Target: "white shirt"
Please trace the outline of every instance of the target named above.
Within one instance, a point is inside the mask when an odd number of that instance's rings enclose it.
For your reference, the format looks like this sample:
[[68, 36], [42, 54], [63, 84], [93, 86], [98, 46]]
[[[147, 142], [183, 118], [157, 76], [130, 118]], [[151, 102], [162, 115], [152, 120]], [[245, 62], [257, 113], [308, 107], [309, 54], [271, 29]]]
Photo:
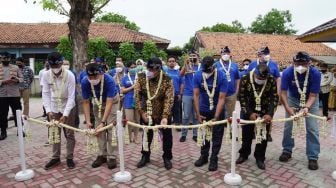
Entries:
[[48, 70], [45, 68], [44, 68], [40, 70], [39, 73], [39, 78], [40, 86], [42, 86], [42, 77], [44, 72]]
[[47, 113], [51, 112], [56, 113], [62, 113], [64, 117], [65, 116], [69, 116], [70, 112], [75, 105], [75, 89], [76, 85], [75, 78], [74, 74], [71, 71], [62, 69], [64, 70], [61, 71], [67, 71], [67, 72], [64, 85], [62, 89], [61, 98], [61, 111], [59, 110], [58, 105], [57, 99], [58, 95], [55, 89], [56, 88], [60, 88], [62, 86], [62, 82], [64, 74], [64, 72], [62, 72], [62, 73], [59, 77], [55, 78], [56, 87], [54, 87], [54, 85], [52, 82], [51, 74], [53, 74], [50, 70], [43, 72], [42, 78], [41, 83], [42, 81], [42, 96], [43, 104], [45, 108]]
[[321, 73], [321, 92], [324, 93], [329, 93], [330, 91], [330, 85], [333, 79], [333, 74], [331, 72], [327, 72], [325, 73]]

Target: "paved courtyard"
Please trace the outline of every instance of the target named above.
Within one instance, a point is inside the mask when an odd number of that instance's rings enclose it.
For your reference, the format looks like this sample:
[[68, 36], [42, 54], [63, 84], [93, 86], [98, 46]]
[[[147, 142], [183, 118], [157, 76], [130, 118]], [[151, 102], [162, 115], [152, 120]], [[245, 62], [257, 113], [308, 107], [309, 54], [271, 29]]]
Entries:
[[[160, 187], [232, 187], [225, 184], [223, 180], [224, 175], [229, 172], [230, 166], [231, 146], [224, 142], [219, 159], [219, 170], [215, 172], [209, 172], [207, 164], [200, 168], [194, 167], [194, 162], [199, 156], [200, 148], [191, 140], [190, 131], [186, 143], [179, 143], [179, 133], [174, 130], [173, 157], [173, 169], [168, 171], [163, 167], [162, 151], [153, 152], [151, 158], [151, 163], [143, 168], [137, 170], [136, 165], [141, 156], [140, 153], [141, 145], [132, 144], [125, 146], [125, 163], [126, 168], [132, 175], [132, 181], [124, 184], [117, 184], [112, 178], [115, 173], [119, 171], [119, 163], [118, 168], [111, 170], [107, 168], [106, 164], [96, 169], [91, 168], [91, 164], [96, 156], [88, 154], [85, 149], [85, 141], [83, 135], [76, 133], [76, 141], [75, 156], [76, 168], [72, 170], [67, 169], [65, 161], [65, 151], [64, 136], [62, 139], [62, 154], [61, 159], [62, 163], [58, 167], [48, 171], [42, 169], [51, 155], [51, 146], [43, 146], [47, 139], [47, 129], [41, 125], [31, 124], [33, 136], [32, 142], [26, 144], [27, 166], [35, 171], [35, 175], [34, 179], [23, 182], [16, 182], [14, 178], [16, 172], [20, 171], [18, 141], [16, 134], [16, 129], [11, 121], [7, 139], [0, 142], [0, 187], [78, 187], [82, 188], [89, 187], [97, 188], [102, 187], [145, 187], [149, 188]], [[305, 135], [296, 140], [296, 147], [293, 155], [293, 159], [287, 163], [278, 162], [278, 158], [281, 153], [281, 144], [283, 128], [283, 124], [279, 124], [274, 125], [273, 132], [273, 142], [268, 144], [266, 156], [266, 170], [259, 170], [256, 166], [254, 157], [250, 156], [248, 161], [241, 165], [237, 165], [237, 172], [242, 176], [243, 180], [241, 187], [308, 187], [329, 188], [336, 187], [336, 182], [331, 178], [331, 174], [336, 168], [336, 141], [329, 137], [325, 138], [320, 138], [321, 142], [321, 153], [319, 163], [320, 169], [316, 171], [311, 171], [307, 169], [307, 159], [305, 155]], [[41, 99], [33, 98], [31, 101], [31, 117], [37, 117], [41, 115]], [[284, 111], [282, 106], [280, 106], [274, 118], [284, 117]], [[79, 127], [84, 128], [83, 123]], [[81, 123], [83, 119], [81, 115]]]

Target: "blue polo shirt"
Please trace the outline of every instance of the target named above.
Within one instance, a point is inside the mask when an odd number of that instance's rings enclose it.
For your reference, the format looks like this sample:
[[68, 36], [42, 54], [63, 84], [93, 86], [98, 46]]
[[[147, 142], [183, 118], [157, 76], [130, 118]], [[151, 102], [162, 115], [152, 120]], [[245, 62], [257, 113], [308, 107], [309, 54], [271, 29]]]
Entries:
[[[134, 109], [135, 100], [134, 97], [134, 89], [131, 90], [124, 94], [124, 98], [123, 103], [125, 109]], [[135, 75], [131, 75], [130, 74], [131, 82], [128, 76], [127, 75], [123, 77], [121, 81], [121, 87], [128, 88], [132, 86], [131, 80], [132, 81], [134, 85], [135, 77]]]
[[[226, 95], [226, 96], [230, 96], [234, 94], [235, 94], [236, 90], [236, 80], [240, 79], [239, 72], [239, 68], [237, 64], [233, 62], [231, 62], [231, 66], [229, 72], [230, 70], [230, 75], [231, 81], [229, 82], [228, 80], [228, 89]], [[223, 73], [226, 78], [226, 73], [222, 66], [220, 61], [217, 61], [215, 64], [216, 68]], [[223, 63], [227, 71], [229, 67], [229, 63]]]
[[[193, 96], [193, 80], [194, 74], [197, 74], [195, 73], [187, 73], [189, 74], [185, 74], [183, 80], [184, 88], [183, 95], [186, 96]], [[192, 67], [195, 72], [202, 69], [201, 66], [195, 65]]]
[[116, 72], [115, 68], [111, 69], [108, 71], [108, 74], [112, 76], [113, 78], [115, 76]]
[[[106, 102], [106, 98], [111, 98], [115, 97], [117, 93], [116, 90], [115, 82], [114, 81], [109, 75], [105, 74], [104, 75], [104, 82], [103, 95], [102, 100]], [[93, 96], [91, 89], [90, 82], [89, 84], [88, 76], [81, 81], [82, 95], [83, 99], [86, 100]], [[100, 83], [96, 85], [95, 84], [94, 88], [97, 99], [99, 100], [100, 96]]]
[[[294, 77], [294, 66], [290, 66], [283, 71], [281, 79], [281, 90], [285, 90], [288, 91], [288, 95], [295, 98], [300, 99], [300, 95], [297, 88]], [[309, 73], [307, 89], [306, 96], [308, 99], [310, 93], [318, 94], [320, 90], [320, 87], [321, 75], [318, 69], [315, 68], [311, 66], [309, 68]], [[303, 86], [305, 78], [307, 72], [306, 72], [302, 74], [297, 73], [298, 77], [299, 84], [301, 89], [303, 89]]]
[[[217, 82], [215, 90], [214, 101], [214, 108], [212, 111], [210, 110], [209, 97], [204, 87], [202, 73], [202, 71], [199, 71], [195, 73], [193, 81], [193, 88], [199, 88], [200, 92], [200, 101], [199, 99], [200, 107], [200, 112], [206, 112], [204, 113], [211, 112], [215, 112], [218, 101], [219, 95], [220, 92], [225, 93], [227, 93], [228, 89], [228, 83], [226, 78], [226, 74], [225, 76], [222, 71], [218, 71], [217, 78]], [[205, 81], [208, 83], [208, 88], [211, 93], [214, 79], [214, 75], [213, 75]]]
[[87, 77], [87, 72], [84, 70], [80, 72], [79, 80], [80, 84], [81, 82], [83, 79], [83, 78]]
[[173, 81], [174, 89], [174, 93], [176, 97], [180, 92], [180, 87], [182, 83], [183, 85], [183, 77], [180, 76], [180, 71], [178, 70], [168, 68], [166, 72], [166, 73]]
[[[278, 78], [280, 77], [280, 73], [278, 65], [275, 61], [271, 60], [270, 60], [268, 65], [270, 72], [270, 73], [273, 77], [277, 79]], [[256, 60], [254, 61], [249, 64], [248, 71], [250, 71], [257, 67], [258, 64]]]

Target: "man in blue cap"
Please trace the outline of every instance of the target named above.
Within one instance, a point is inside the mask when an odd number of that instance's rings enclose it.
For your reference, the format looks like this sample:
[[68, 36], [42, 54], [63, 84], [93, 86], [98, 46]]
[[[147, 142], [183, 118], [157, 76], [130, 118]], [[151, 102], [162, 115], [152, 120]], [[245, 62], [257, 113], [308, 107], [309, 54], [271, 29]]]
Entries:
[[[204, 120], [208, 121], [212, 120], [217, 121], [224, 119], [224, 112], [225, 96], [228, 89], [228, 83], [225, 75], [222, 71], [218, 71], [215, 65], [214, 58], [207, 56], [203, 58], [202, 62], [203, 70], [196, 72], [193, 81], [193, 88], [194, 96], [195, 110], [197, 117], [199, 123], [203, 123]], [[209, 167], [208, 166], [209, 171], [216, 171], [218, 167], [218, 155], [222, 144], [222, 140], [224, 132], [224, 125], [217, 125], [212, 127], [212, 150]], [[210, 147], [210, 141], [205, 141], [203, 146], [201, 148], [201, 154], [200, 158], [196, 161], [194, 165], [198, 167], [202, 166], [208, 162], [209, 153]]]
[[[58, 52], [54, 52], [48, 55], [48, 62], [50, 66], [49, 70], [44, 72], [42, 78], [42, 96], [43, 104], [50, 120], [56, 120], [62, 123], [75, 127], [75, 117], [76, 113], [75, 104], [75, 93], [76, 83], [74, 74], [70, 71], [62, 68], [63, 58]], [[65, 137], [67, 141], [67, 165], [69, 169], [75, 168], [75, 164], [73, 160], [73, 156], [75, 145], [75, 138], [74, 131], [69, 129], [63, 128]], [[61, 142], [52, 145], [52, 153], [53, 151], [52, 159], [43, 167], [47, 170], [52, 168], [60, 164]], [[59, 128], [58, 132], [61, 132], [61, 128]]]
[[[308, 53], [302, 52], [298, 52], [293, 59], [293, 65], [284, 70], [281, 80], [281, 97], [282, 103], [286, 111], [286, 117], [293, 116], [298, 109], [305, 114], [310, 113], [318, 116], [319, 108], [318, 96], [320, 89], [321, 74], [317, 68], [311, 66], [311, 59]], [[320, 151], [319, 134], [319, 127], [316, 119], [312, 117], [305, 117], [306, 123], [306, 153], [308, 160], [308, 168], [311, 170], [318, 170], [318, 160]], [[293, 122], [288, 120], [285, 124], [282, 143], [283, 151], [279, 159], [282, 162], [286, 162], [290, 160], [292, 156], [292, 150], [294, 146], [294, 138], [292, 138], [292, 132]]]
[[[241, 106], [241, 118], [247, 120], [255, 120], [259, 117], [263, 119], [266, 124], [265, 126], [269, 127], [274, 114], [274, 110], [278, 103], [279, 97], [277, 94], [277, 90], [276, 81], [274, 77], [269, 74], [269, 70], [266, 64], [259, 64], [256, 68], [241, 78], [241, 82], [239, 92], [239, 99]], [[247, 160], [249, 155], [251, 154], [251, 147], [253, 136], [255, 133], [255, 124], [247, 124], [242, 127], [242, 146], [239, 151], [240, 155], [236, 162], [238, 164], [240, 164]], [[259, 137], [259, 135], [256, 135], [257, 139], [261, 139], [260, 142], [256, 144], [254, 155], [257, 165], [259, 169], [265, 169], [265, 156], [267, 144], [267, 141]], [[266, 132], [262, 133], [266, 135]]]

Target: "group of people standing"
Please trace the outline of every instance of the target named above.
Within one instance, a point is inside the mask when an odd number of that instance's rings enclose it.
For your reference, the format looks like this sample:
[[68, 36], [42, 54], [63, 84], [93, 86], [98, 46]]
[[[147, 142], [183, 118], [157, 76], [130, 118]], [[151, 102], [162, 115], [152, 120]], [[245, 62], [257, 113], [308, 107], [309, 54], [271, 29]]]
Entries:
[[[242, 119], [251, 120], [262, 118], [266, 124], [268, 138], [257, 144], [254, 154], [258, 168], [265, 169], [265, 156], [267, 145], [267, 140], [272, 141], [270, 134], [272, 125], [271, 121], [278, 105], [279, 96], [286, 111], [286, 117], [294, 115], [298, 109], [306, 113], [318, 114], [318, 96], [320, 89], [321, 73], [312, 66], [310, 56], [304, 52], [299, 52], [294, 56], [292, 65], [283, 72], [281, 78], [277, 63], [271, 60], [269, 47], [264, 47], [257, 51], [258, 58], [250, 63], [246, 60], [244, 64], [246, 71], [240, 73], [238, 64], [233, 61], [230, 48], [226, 46], [220, 51], [221, 57], [217, 62], [213, 57], [207, 56], [201, 59], [196, 51], [191, 51], [181, 69], [177, 69], [177, 59], [170, 56], [165, 66], [160, 58], [152, 57], [146, 63], [140, 60], [123, 63], [119, 57], [116, 62], [116, 68], [109, 70], [102, 59], [95, 59], [87, 65], [77, 80], [74, 74], [62, 65], [64, 61], [59, 53], [51, 53], [48, 57], [49, 70], [45, 71], [41, 76], [43, 104], [50, 120], [54, 119], [75, 127], [76, 92], [81, 92], [83, 111], [87, 128], [97, 130], [116, 121], [116, 110], [122, 110], [128, 121], [149, 125], [185, 125], [202, 123], [206, 121], [219, 121], [231, 117], [238, 98], [241, 106], [240, 115]], [[218, 167], [218, 157], [222, 143], [224, 131], [224, 125], [217, 125], [212, 127], [212, 149], [210, 155], [210, 142], [206, 140], [201, 148], [199, 159], [194, 164], [197, 168], [209, 162], [208, 171], [216, 171]], [[113, 134], [111, 129], [101, 132], [95, 132], [98, 138], [99, 150], [98, 156], [92, 164], [93, 169], [105, 163], [111, 170], [117, 166], [111, 139]], [[312, 170], [318, 169], [318, 157], [320, 150], [318, 127], [315, 119], [308, 117], [306, 119], [308, 168]], [[16, 68], [7, 67], [5, 59], [1, 59], [0, 74], [1, 85], [0, 90], [1, 96], [3, 87], [10, 87], [14, 83], [22, 82], [20, 74]], [[236, 164], [240, 164], [247, 160], [251, 152], [251, 146], [254, 135], [255, 124], [243, 126], [243, 141]], [[164, 166], [168, 170], [172, 168], [172, 129], [159, 129], [159, 137], [162, 141]], [[279, 160], [286, 163], [292, 156], [292, 150], [294, 146], [294, 140], [291, 135], [292, 122], [286, 122], [282, 144], [284, 148]], [[68, 168], [74, 168], [73, 153], [75, 145], [75, 139], [73, 130], [64, 129], [64, 134], [67, 141], [67, 164]], [[153, 131], [145, 132], [148, 142], [148, 151], [142, 148], [142, 157], [136, 167], [140, 168], [150, 162], [150, 147], [153, 139]], [[53, 144], [53, 153], [52, 158], [44, 168], [49, 169], [60, 164], [60, 144]], [[138, 129], [129, 127], [131, 142], [139, 143]], [[188, 129], [182, 129], [180, 142], [186, 142]], [[192, 131], [192, 140], [197, 141], [197, 128]], [[15, 75], [15, 79], [7, 81], [11, 74]], [[80, 86], [76, 89], [76, 79]]]

